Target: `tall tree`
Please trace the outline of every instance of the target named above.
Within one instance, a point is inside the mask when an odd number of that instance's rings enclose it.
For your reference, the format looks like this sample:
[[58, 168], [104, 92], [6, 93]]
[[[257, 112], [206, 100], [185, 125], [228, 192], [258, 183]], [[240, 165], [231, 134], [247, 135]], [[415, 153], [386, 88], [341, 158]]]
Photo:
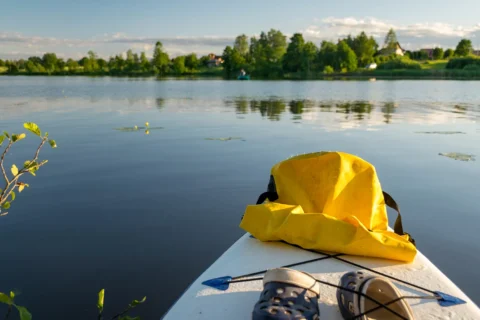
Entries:
[[185, 56], [177, 56], [173, 61], [173, 68], [175, 73], [177, 74], [181, 74], [185, 73]]
[[57, 61], [57, 57], [55, 53], [46, 53], [43, 55], [42, 62], [43, 64], [46, 69], [50, 72], [54, 71]]
[[347, 45], [354, 51], [358, 59], [358, 64], [361, 66], [365, 66], [370, 63], [374, 61], [373, 57], [376, 52], [378, 48], [378, 44], [373, 37], [368, 37], [363, 30], [360, 34], [350, 41], [346, 40]]
[[97, 59], [97, 61], [98, 67], [100, 71], [105, 71], [108, 65], [107, 61], [102, 58], [101, 58]]
[[244, 56], [239, 53], [236, 49], [229, 46], [227, 46], [224, 51], [222, 57], [223, 61], [224, 59], [223, 65], [223, 69], [226, 76], [229, 77], [233, 76], [239, 72], [242, 68], [245, 68], [245, 60]]
[[473, 48], [471, 40], [467, 39], [462, 39], [458, 44], [455, 50], [455, 55], [458, 56], [468, 56], [473, 50]]
[[140, 59], [139, 55], [137, 54], [139, 53], [134, 53], [133, 57], [134, 65], [133, 69], [136, 71], [137, 71], [141, 70]]
[[284, 71], [289, 72], [294, 72], [301, 71], [303, 62], [303, 54], [305, 43], [303, 35], [299, 33], [295, 33], [290, 39], [290, 43], [289, 43], [285, 54], [283, 57], [283, 67]]
[[282, 34], [280, 30], [271, 29], [267, 35], [267, 39], [268, 57], [271, 62], [280, 62], [282, 58], [286, 51], [287, 43], [286, 36]]
[[206, 55], [202, 56], [199, 60], [199, 63], [200, 67], [207, 67], [210, 59], [208, 55]]
[[454, 54], [454, 50], [449, 48], [450, 49], [445, 50], [444, 54], [444, 58], [446, 59], [451, 58]]
[[144, 72], [146, 72], [150, 70], [150, 63], [147, 57], [145, 52], [141, 52], [140, 60], [141, 70]]
[[170, 63], [169, 57], [167, 53], [163, 51], [163, 47], [162, 42], [158, 41], [155, 46], [152, 63], [155, 72], [162, 75], [166, 73], [168, 71], [169, 67], [169, 61]]
[[302, 70], [308, 73], [316, 69], [316, 65], [315, 63], [318, 52], [318, 49], [314, 43], [310, 41], [309, 41], [304, 45], [303, 49], [302, 58]]
[[444, 52], [442, 48], [436, 47], [433, 51], [432, 56], [434, 60], [438, 60], [443, 59], [444, 55]]
[[56, 64], [55, 69], [59, 71], [64, 71], [66, 64], [64, 60], [60, 58], [59, 60], [58, 58]]
[[395, 31], [392, 29], [390, 29], [387, 34], [384, 41], [384, 48], [391, 49], [395, 49], [398, 42], [398, 40]]
[[236, 49], [240, 54], [244, 56], [247, 55], [247, 54], [249, 50], [248, 37], [244, 34], [237, 36], [234, 43], [234, 49]]
[[36, 64], [42, 64], [43, 62], [42, 58], [41, 58], [37, 56], [31, 56], [33, 57], [29, 57], [28, 60], [29, 61], [31, 61], [35, 63]]
[[29, 60], [26, 63], [26, 71], [29, 73], [38, 73], [39, 71], [37, 67], [34, 62], [33, 62]]
[[97, 55], [94, 51], [90, 50], [89, 52], [88, 50], [88, 58], [85, 60], [84, 65], [84, 71], [87, 72], [93, 72], [97, 71], [99, 67], [98, 64], [97, 59]]
[[66, 65], [69, 71], [73, 71], [77, 69], [78, 67], [78, 63], [74, 60], [70, 58], [69, 58], [66, 63]]
[[4, 67], [5, 66], [5, 62], [4, 61], [0, 59], [0, 67]]
[[324, 70], [326, 67], [330, 67], [334, 69], [334, 70], [338, 70], [339, 68], [336, 58], [337, 52], [337, 47], [334, 43], [326, 41], [322, 41], [317, 57], [317, 63], [320, 69], [320, 70]]
[[282, 58], [286, 51], [287, 46], [286, 37], [278, 30], [271, 29], [268, 33], [262, 32], [260, 35], [259, 39], [251, 38], [250, 50], [250, 54], [254, 69], [254, 73], [264, 77], [272, 77], [279, 76], [282, 72]]
[[134, 54], [132, 50], [130, 48], [126, 53], [126, 67], [128, 71], [132, 71], [134, 69], [135, 63], [134, 58]]
[[185, 57], [185, 67], [191, 71], [192, 71], [198, 68], [198, 66], [199, 62], [196, 54], [195, 53], [191, 53]]
[[337, 64], [342, 72], [345, 68], [348, 71], [355, 71], [357, 68], [357, 58], [354, 51], [351, 49], [345, 41], [340, 41], [337, 46]]

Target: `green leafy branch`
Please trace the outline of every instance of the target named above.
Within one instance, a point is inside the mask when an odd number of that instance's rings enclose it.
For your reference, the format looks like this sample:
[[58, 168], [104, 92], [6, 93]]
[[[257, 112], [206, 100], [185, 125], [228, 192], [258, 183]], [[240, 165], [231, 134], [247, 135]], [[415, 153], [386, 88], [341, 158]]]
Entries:
[[[32, 159], [25, 161], [22, 168], [20, 169], [14, 164], [12, 165], [10, 170], [12, 175], [10, 178], [5, 169], [4, 164], [5, 157], [13, 145], [26, 138], [26, 133], [16, 134], [11, 134], [5, 131], [0, 136], [0, 147], [5, 140], [8, 142], [0, 158], [0, 166], [5, 182], [5, 187], [0, 190], [0, 203], [1, 209], [8, 210], [16, 197], [15, 189], [18, 189], [19, 194], [23, 191], [25, 187], [29, 187], [29, 185], [18, 180], [26, 173], [29, 173], [34, 176], [36, 175], [36, 171], [42, 166], [46, 164], [48, 160], [39, 161], [38, 158], [41, 149], [47, 141], [53, 149], [57, 147], [55, 140], [49, 138], [47, 132], [42, 136], [41, 129], [35, 123], [29, 122], [24, 123], [24, 128], [41, 138], [41, 141]], [[0, 213], [0, 217], [8, 214], [8, 212]]]
[[[119, 313], [113, 316], [111, 320], [119, 319], [117, 320], [140, 320], [139, 316], [133, 318], [125, 314], [127, 314], [127, 313], [138, 305], [143, 303], [146, 301], [146, 297], [144, 297], [140, 300], [133, 300], [126, 308], [126, 309]], [[97, 307], [99, 311], [98, 320], [103, 320], [104, 301], [105, 293], [105, 289], [101, 289], [98, 295]]]
[[19, 313], [20, 319], [23, 320], [31, 320], [32, 316], [26, 308], [15, 304], [14, 302], [15, 294], [14, 292], [10, 292], [10, 295], [5, 294], [0, 292], [0, 302], [8, 305], [7, 315], [6, 313], [5, 318], [7, 320], [12, 310], [12, 306], [16, 308]]

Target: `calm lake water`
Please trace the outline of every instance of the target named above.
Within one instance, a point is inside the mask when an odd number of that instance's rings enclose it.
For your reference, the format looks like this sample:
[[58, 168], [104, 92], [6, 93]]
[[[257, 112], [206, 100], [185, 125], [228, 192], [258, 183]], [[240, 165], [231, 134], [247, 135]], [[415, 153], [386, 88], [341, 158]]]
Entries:
[[[1, 291], [19, 290], [18, 304], [27, 306], [36, 319], [95, 319], [97, 291], [106, 287], [105, 311], [108, 316], [120, 311], [133, 299], [147, 296], [147, 303], [138, 308], [138, 314], [147, 319], [158, 319], [193, 280], [243, 234], [238, 225], [247, 204], [253, 204], [267, 186], [271, 165], [293, 155], [324, 150], [336, 150], [356, 154], [375, 165], [384, 189], [393, 195], [402, 208], [405, 229], [415, 237], [419, 249], [427, 256], [478, 304], [480, 295], [478, 267], [480, 263], [479, 202], [480, 161], [458, 161], [438, 154], [453, 152], [480, 155], [480, 82], [458, 81], [219, 81], [215, 80], [197, 81], [111, 78], [11, 77], [0, 77], [0, 130], [23, 132], [22, 122], [33, 121], [57, 141], [58, 149], [45, 148], [40, 156], [50, 162], [38, 172], [37, 177], [27, 177], [31, 187], [18, 196], [7, 216], [0, 218]], [[37, 140], [30, 135], [12, 150], [7, 163], [21, 163], [33, 154]], [[114, 128], [142, 126], [147, 120], [153, 128], [148, 136], [141, 130], [130, 132]], [[430, 133], [454, 130], [457, 134]]]

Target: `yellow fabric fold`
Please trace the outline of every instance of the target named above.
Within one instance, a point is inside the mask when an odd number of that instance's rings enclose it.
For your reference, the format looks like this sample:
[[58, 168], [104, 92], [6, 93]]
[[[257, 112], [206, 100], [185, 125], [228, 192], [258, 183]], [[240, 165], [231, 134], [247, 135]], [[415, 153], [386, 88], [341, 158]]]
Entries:
[[279, 198], [274, 202], [247, 206], [240, 227], [262, 241], [284, 241], [310, 249], [405, 261], [409, 262], [413, 260], [417, 251], [406, 235], [398, 235], [388, 229], [388, 219], [380, 183], [373, 166], [359, 157], [339, 152], [322, 152], [298, 156], [279, 163], [272, 168], [272, 174]]

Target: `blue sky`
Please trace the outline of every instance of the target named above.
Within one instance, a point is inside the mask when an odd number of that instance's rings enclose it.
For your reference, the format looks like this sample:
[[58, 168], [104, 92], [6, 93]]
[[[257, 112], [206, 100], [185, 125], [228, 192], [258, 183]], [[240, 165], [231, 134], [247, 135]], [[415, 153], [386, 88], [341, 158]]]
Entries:
[[277, 0], [210, 1], [182, 0], [107, 1], [103, 0], [66, 1], [52, 0], [7, 0], [1, 4], [0, 35], [0, 58], [26, 57], [53, 51], [64, 57], [80, 57], [91, 49], [105, 57], [131, 49], [151, 53], [153, 42], [160, 39], [169, 53], [176, 55], [194, 51], [204, 54], [210, 52], [220, 54], [224, 46], [231, 43], [236, 35], [243, 33], [252, 36], [271, 28], [279, 29], [287, 35], [301, 31], [306, 38], [318, 44], [322, 40], [334, 40], [347, 34], [356, 34], [363, 30], [377, 38], [381, 42], [387, 30], [392, 27], [396, 30], [402, 46], [409, 49], [437, 45], [452, 47], [463, 37], [471, 38], [476, 48], [480, 43], [480, 0], [440, 1], [433, 2], [404, 0], [400, 1], [381, 1], [367, 0], [363, 1]]

